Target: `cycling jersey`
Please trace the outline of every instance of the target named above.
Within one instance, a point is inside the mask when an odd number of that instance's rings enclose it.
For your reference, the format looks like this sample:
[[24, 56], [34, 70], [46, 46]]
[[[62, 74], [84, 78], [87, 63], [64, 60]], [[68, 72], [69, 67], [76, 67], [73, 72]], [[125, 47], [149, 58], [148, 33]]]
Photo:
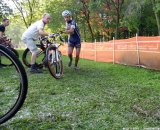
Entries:
[[79, 31], [77, 24], [74, 20], [69, 20], [71, 21], [66, 22], [66, 30], [68, 30], [72, 28], [74, 29], [74, 33], [72, 34], [70, 34], [68, 41], [69, 46], [75, 47], [73, 46], [77, 47], [81, 47], [81, 43]]

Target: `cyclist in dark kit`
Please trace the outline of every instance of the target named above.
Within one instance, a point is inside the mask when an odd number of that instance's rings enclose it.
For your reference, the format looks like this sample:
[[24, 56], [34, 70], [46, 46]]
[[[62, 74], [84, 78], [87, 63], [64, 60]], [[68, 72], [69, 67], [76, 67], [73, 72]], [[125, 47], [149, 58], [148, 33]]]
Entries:
[[73, 59], [72, 55], [74, 47], [76, 48], [76, 55], [74, 69], [77, 69], [75, 70], [79, 69], [77, 65], [78, 65], [79, 58], [80, 54], [81, 47], [81, 43], [79, 31], [77, 24], [72, 18], [72, 15], [70, 11], [66, 10], [62, 12], [62, 16], [63, 16], [66, 23], [66, 30], [63, 32], [69, 34], [68, 45], [68, 56], [70, 60], [68, 66], [69, 68], [72, 64], [72, 59]]

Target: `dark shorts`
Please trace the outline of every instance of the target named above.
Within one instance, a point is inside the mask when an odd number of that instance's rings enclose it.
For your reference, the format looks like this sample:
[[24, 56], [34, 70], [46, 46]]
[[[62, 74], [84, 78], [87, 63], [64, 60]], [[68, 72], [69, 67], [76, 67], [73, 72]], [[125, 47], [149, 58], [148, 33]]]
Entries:
[[81, 42], [80, 41], [74, 42], [70, 42], [69, 40], [68, 45], [68, 47], [72, 47], [75, 48], [73, 47], [77, 48], [81, 48]]

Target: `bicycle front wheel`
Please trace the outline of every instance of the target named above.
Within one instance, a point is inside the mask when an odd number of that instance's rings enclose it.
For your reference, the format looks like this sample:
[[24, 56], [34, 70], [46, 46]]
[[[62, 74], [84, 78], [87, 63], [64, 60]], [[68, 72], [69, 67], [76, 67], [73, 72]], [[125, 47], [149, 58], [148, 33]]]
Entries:
[[0, 124], [1, 124], [5, 122], [14, 116], [22, 106], [25, 100], [27, 93], [28, 83], [27, 76], [25, 70], [23, 66], [17, 57], [8, 49], [0, 45], [0, 54], [3, 55], [4, 61], [9, 62], [10, 62], [14, 65], [10, 66], [7, 66], [3, 67], [2, 65], [0, 68]]
[[62, 77], [63, 73], [63, 64], [61, 54], [60, 50], [59, 52], [58, 50], [55, 46], [51, 45], [47, 48], [47, 52], [46, 52], [48, 67], [49, 71], [54, 78], [58, 79]]

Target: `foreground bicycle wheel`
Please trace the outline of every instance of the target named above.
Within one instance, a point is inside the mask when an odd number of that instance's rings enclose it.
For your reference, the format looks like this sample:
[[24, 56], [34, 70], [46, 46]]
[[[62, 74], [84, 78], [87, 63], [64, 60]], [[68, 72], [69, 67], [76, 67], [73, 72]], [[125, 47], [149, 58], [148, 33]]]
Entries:
[[[32, 66], [31, 65], [31, 53], [28, 48], [24, 50], [26, 51], [23, 52], [22, 59], [23, 63], [28, 67]], [[38, 51], [39, 49], [39, 54], [37, 56], [36, 63], [39, 68], [43, 67], [43, 64], [42, 63], [45, 57], [45, 54], [41, 48], [41, 46], [39, 45], [37, 45]]]
[[11, 51], [4, 47], [0, 45], [0, 54], [3, 55], [4, 61], [4, 62], [8, 63], [10, 62], [14, 65], [10, 66], [0, 67], [0, 124], [4, 123], [5, 122], [14, 116], [22, 106], [25, 100], [27, 93], [28, 83], [27, 76], [25, 70], [23, 66], [19, 60]]
[[[12, 62], [8, 62], [10, 61], [6, 62], [6, 57], [2, 55], [4, 54], [0, 54], [0, 64], [4, 66], [9, 66], [13, 65]], [[7, 48], [12, 51], [13, 55], [14, 53], [16, 57], [19, 58], [19, 54], [18, 54], [17, 50], [16, 50], [13, 48]]]
[[19, 54], [16, 49], [12, 48], [8, 48], [17, 56], [15, 57], [19, 58]]
[[60, 51], [58, 51], [54, 45], [50, 45], [47, 49], [46, 55], [47, 57], [48, 68], [52, 76], [57, 79], [61, 78], [63, 74], [63, 64], [61, 55]]

